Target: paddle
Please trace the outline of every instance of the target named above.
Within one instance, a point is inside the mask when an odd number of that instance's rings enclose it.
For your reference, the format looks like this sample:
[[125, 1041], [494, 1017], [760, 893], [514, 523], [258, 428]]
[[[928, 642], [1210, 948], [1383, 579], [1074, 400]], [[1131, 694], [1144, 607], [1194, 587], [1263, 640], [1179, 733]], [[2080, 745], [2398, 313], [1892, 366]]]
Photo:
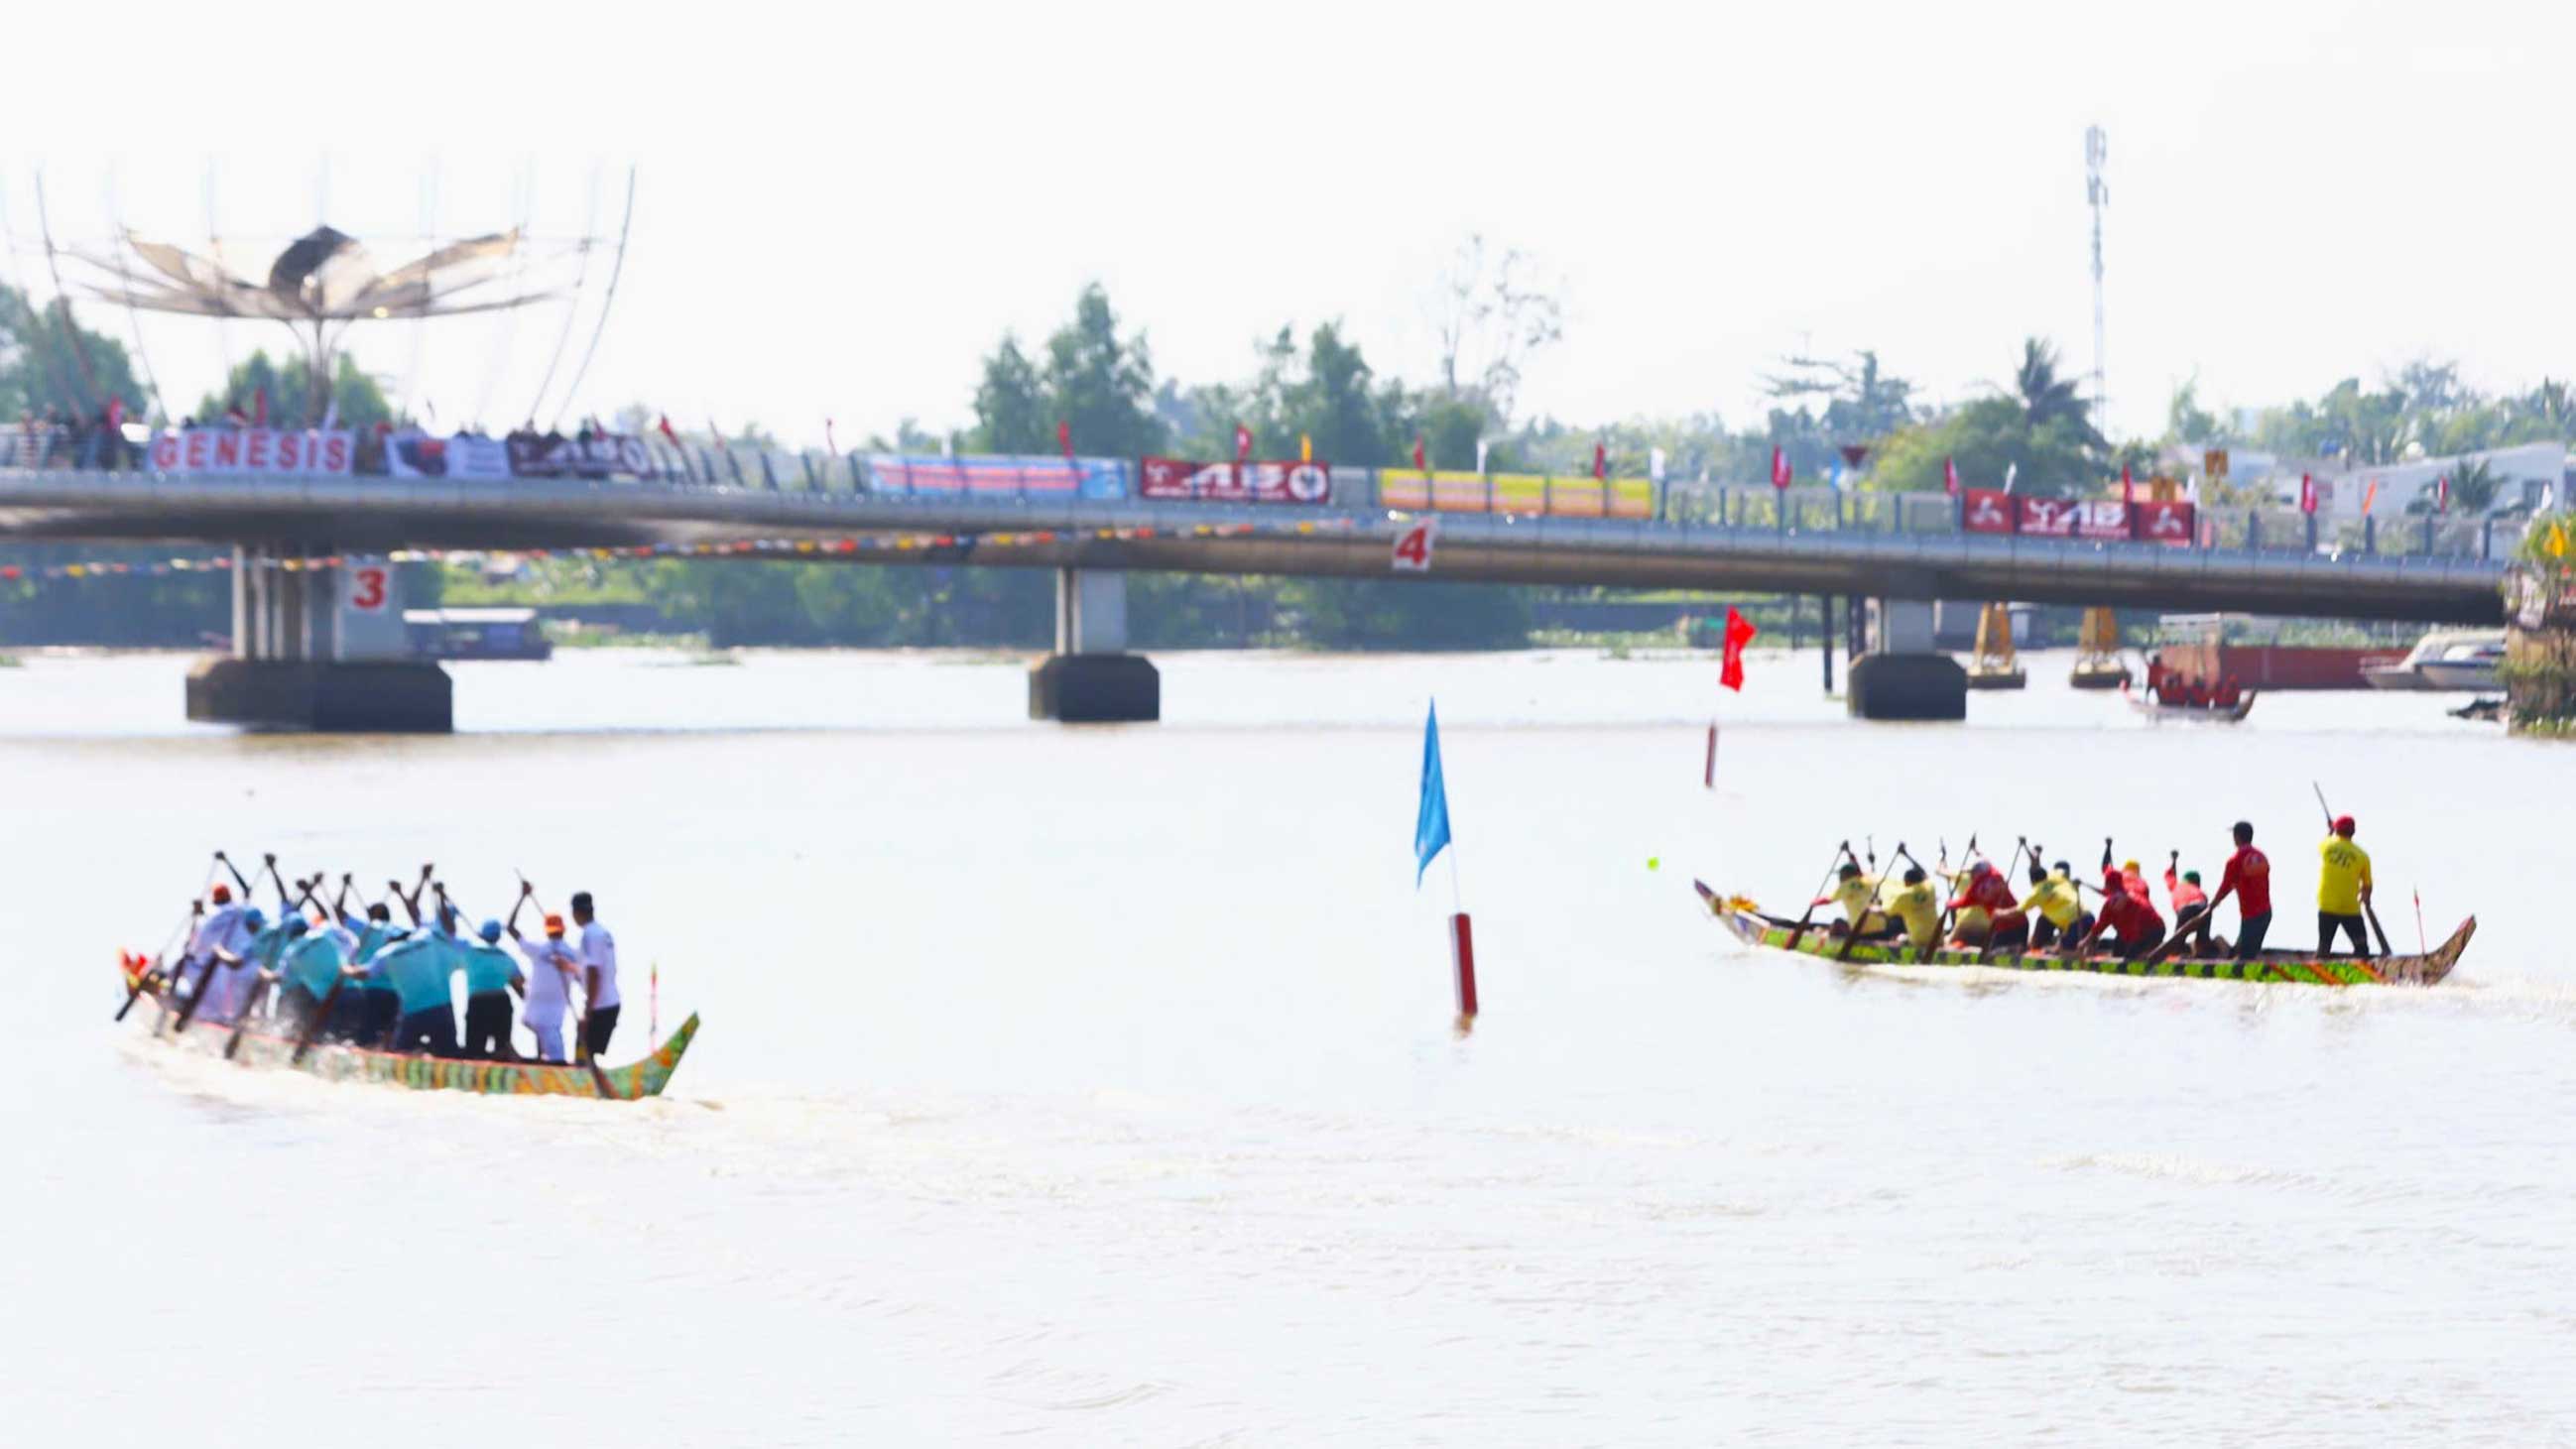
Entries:
[[[285, 916], [298, 916], [306, 905], [319, 905], [313, 894], [325, 877], [321, 872], [308, 880], [300, 878], [295, 882], [299, 897], [285, 908]], [[234, 1057], [253, 1017], [250, 1005], [246, 1002], [226, 1042], [223, 1054], [228, 1061]], [[282, 972], [261, 969], [254, 990], [274, 989], [274, 983], [282, 978]], [[317, 1021], [326, 1006], [316, 1006], [315, 1015]], [[278, 929], [284, 931], [285, 921], [282, 916]], [[281, 880], [279, 889], [284, 896], [284, 884]], [[336, 995], [336, 981], [330, 992]]]
[[336, 977], [317, 1005], [310, 1018], [299, 1033], [289, 1058], [289, 1066], [300, 1065], [327, 1022], [337, 998], [348, 979], [346, 966], [341, 975]]
[[[2391, 956], [2395, 954], [2375, 912], [2375, 905], [2366, 895], [2361, 902], [2365, 918], [2377, 938], [2382, 954]], [[2333, 833], [2334, 816], [2322, 793], [2321, 784], [2312, 780], [2312, 786], [2324, 815], [2329, 834]]]
[[[1945, 929], [1937, 925], [1930, 939], [1917, 945], [1917, 964], [1928, 962], [1929, 956], [1945, 934]], [[1900, 859], [1911, 864], [1917, 869], [1926, 869], [1918, 858], [1913, 857], [1904, 843], [1900, 841], [1895, 846], [1891, 854], [1891, 870]], [[1973, 835], [1969, 844], [1973, 847], [1974, 839]]]
[[[1974, 964], [1982, 966], [1987, 962], [1996, 945], [1995, 936], [1994, 912], [1990, 909], [1987, 937], [1976, 953]], [[2018, 864], [2027, 841], [2027, 836], [2019, 836], [2008, 859]], [[2003, 883], [2008, 895], [2018, 898], [2019, 892], [2012, 889], [2009, 875], [2003, 877]], [[2024, 924], [2024, 942], [2026, 950], [2029, 937], [2029, 926]], [[2011, 909], [2022, 909], [2018, 904]], [[2029, 913], [2024, 912], [2026, 922]]]
[[[193, 922], [202, 917], [205, 886], [211, 882], [216, 867], [210, 863], [206, 880], [201, 883], [200, 891], [192, 901], [190, 910], [155, 954], [153, 960], [153, 967], [157, 968], [169, 950], [170, 944], [190, 928]], [[126, 999], [115, 1014], [114, 1020], [120, 1022], [125, 1018], [141, 995], [151, 973], [149, 969], [137, 972]]]
[[1822, 893], [1832, 882], [1844, 860], [1852, 858], [1848, 840], [1839, 843], [1833, 860], [1815, 892], [1811, 892], [1809, 904], [1805, 912], [1792, 928], [1783, 949], [1794, 951], [1800, 938], [1810, 926]]
[[[1939, 939], [1947, 939], [1956, 913], [1948, 903], [1955, 899], [1956, 882], [1950, 870], [1945, 837], [1940, 842], [1939, 858], [1942, 864], [1937, 876], [1941, 882], [1942, 897], [1945, 902], [1936, 934]], [[1970, 864], [1977, 853], [1978, 834], [1973, 831], [1963, 849], [1961, 859], [1963, 866]], [[1921, 959], [1928, 960], [1928, 945]]]

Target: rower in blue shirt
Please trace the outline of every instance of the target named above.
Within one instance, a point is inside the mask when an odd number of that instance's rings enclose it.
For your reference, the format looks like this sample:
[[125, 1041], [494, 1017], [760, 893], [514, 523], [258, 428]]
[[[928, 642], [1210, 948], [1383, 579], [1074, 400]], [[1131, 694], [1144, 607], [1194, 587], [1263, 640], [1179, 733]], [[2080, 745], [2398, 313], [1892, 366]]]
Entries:
[[280, 974], [285, 984], [279, 998], [278, 1015], [289, 1031], [300, 1034], [316, 1015], [332, 1013], [343, 989], [347, 960], [343, 943], [333, 931], [298, 932], [281, 956]]
[[498, 920], [485, 920], [477, 932], [478, 939], [460, 944], [467, 994], [463, 1051], [467, 1057], [492, 1060], [515, 1060], [517, 1055], [512, 1044], [512, 989], [524, 989], [524, 979], [509, 953], [498, 946], [504, 928]]
[[456, 968], [454, 942], [433, 929], [408, 935], [385, 946], [373, 959], [398, 1000], [398, 1015], [390, 1046], [393, 1051], [451, 1057], [458, 1055], [450, 982]]

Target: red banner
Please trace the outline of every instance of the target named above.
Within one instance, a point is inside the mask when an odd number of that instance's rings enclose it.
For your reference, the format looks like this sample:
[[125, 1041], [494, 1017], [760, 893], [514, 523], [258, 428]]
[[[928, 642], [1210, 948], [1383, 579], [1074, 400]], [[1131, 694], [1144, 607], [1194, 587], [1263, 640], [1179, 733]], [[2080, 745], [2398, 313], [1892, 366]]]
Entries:
[[2076, 533], [2078, 537], [2099, 541], [2127, 541], [2131, 536], [2131, 508], [2127, 503], [2096, 501], [2076, 504]]
[[2150, 501], [2138, 503], [2134, 509], [2134, 537], [2140, 541], [2186, 546], [2194, 540], [2195, 507], [2188, 501]]
[[2015, 531], [2014, 499], [1999, 489], [1965, 489], [1962, 516], [1964, 528], [1971, 533], [2009, 534]]
[[353, 464], [352, 434], [345, 430], [324, 431], [218, 427], [189, 429], [155, 435], [150, 454], [155, 471], [224, 474], [266, 472], [349, 475]]
[[2022, 534], [2036, 536], [2070, 537], [2074, 534], [2078, 505], [2068, 500], [2032, 497], [2017, 498], [2016, 531]]
[[1146, 498], [1238, 502], [1320, 504], [1328, 500], [1330, 489], [1329, 466], [1323, 463], [1266, 462], [1241, 464], [1192, 462], [1187, 460], [1148, 457], [1141, 460], [1139, 493]]

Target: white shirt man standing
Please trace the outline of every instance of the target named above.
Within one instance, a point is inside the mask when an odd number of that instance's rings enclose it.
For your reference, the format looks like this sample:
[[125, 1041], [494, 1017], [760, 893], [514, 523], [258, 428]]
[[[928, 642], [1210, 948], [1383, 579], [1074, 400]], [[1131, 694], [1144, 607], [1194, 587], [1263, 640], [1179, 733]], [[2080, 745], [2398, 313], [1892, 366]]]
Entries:
[[[516, 932], [518, 907], [513, 907], [508, 930], [527, 964], [521, 1020], [535, 1039], [539, 1059], [554, 1063], [566, 1062], [562, 1030], [573, 979], [581, 964], [578, 957], [565, 939], [565, 922], [559, 915], [544, 916], [544, 937], [534, 940]], [[534, 888], [523, 887], [520, 903], [525, 905]]]
[[614, 1033], [622, 999], [618, 990], [616, 945], [612, 932], [596, 919], [592, 895], [584, 890], [571, 896], [572, 919], [582, 928], [578, 946], [586, 1003], [578, 1060], [591, 1061], [604, 1054]]

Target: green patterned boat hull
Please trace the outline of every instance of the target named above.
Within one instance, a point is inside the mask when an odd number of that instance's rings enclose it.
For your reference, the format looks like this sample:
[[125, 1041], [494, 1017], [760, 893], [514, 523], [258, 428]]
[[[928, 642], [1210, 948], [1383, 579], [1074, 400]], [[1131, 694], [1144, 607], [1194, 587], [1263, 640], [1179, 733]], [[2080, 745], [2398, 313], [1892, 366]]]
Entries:
[[[366, 1082], [423, 1090], [457, 1091], [491, 1095], [553, 1096], [634, 1100], [661, 1095], [699, 1028], [699, 1018], [693, 1013], [653, 1053], [629, 1065], [595, 1071], [586, 1065], [451, 1059], [315, 1044], [296, 1062], [294, 1040], [258, 1024], [242, 1032], [231, 1059], [240, 1066], [294, 1069], [326, 1080]], [[154, 1038], [174, 1048], [222, 1057], [234, 1030], [228, 1025], [192, 1021], [183, 1033], [176, 1030], [177, 1011], [163, 1008], [151, 1028]]]
[[2421, 955], [2373, 957], [2365, 963], [2348, 957], [2320, 957], [2296, 952], [2268, 951], [2249, 961], [2174, 958], [2156, 962], [2105, 956], [2066, 956], [2048, 952], [1989, 954], [1965, 948], [1938, 948], [1925, 958], [1903, 943], [1856, 943], [1845, 953], [1845, 942], [1821, 922], [1804, 928], [1759, 914], [1742, 901], [1725, 897], [1695, 881], [1703, 902], [1722, 925], [1746, 944], [1855, 965], [1955, 967], [2147, 977], [2211, 979], [2332, 986], [2435, 985], [2448, 976], [2475, 932], [2476, 918], [2466, 919], [2442, 945]]

